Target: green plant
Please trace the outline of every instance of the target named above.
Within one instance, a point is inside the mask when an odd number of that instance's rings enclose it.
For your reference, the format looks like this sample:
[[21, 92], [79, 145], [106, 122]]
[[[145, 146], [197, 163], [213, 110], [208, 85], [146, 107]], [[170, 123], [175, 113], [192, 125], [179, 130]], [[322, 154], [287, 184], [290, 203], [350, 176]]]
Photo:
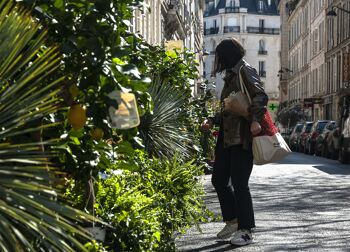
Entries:
[[59, 68], [61, 59], [55, 47], [49, 47], [45, 46], [47, 31], [38, 23], [33, 20], [28, 11], [10, 1], [0, 0], [0, 110], [1, 114], [0, 123], [0, 175], [0, 247], [2, 251], [61, 251], [86, 251], [82, 243], [91, 239], [83, 229], [76, 224], [94, 220], [93, 217], [60, 202], [61, 196], [58, 190], [59, 182], [58, 178], [61, 174], [56, 165], [50, 161], [58, 153], [51, 148], [59, 143], [59, 139], [34, 140], [30, 135], [40, 135], [41, 131], [56, 125], [56, 123], [49, 123], [43, 118], [57, 111], [61, 105], [61, 101], [58, 96], [61, 89], [59, 85], [65, 77], [54, 78], [48, 83], [44, 82]]
[[[139, 174], [124, 170], [119, 175], [111, 173], [107, 179], [99, 179], [96, 184], [96, 201], [95, 206], [96, 210], [96, 214], [112, 225], [113, 229], [109, 230], [107, 240], [113, 241], [114, 248], [118, 248], [122, 251], [155, 251], [160, 245], [161, 237], [159, 217], [161, 210], [159, 207], [153, 207], [156, 203], [154, 197], [144, 194], [141, 188], [141, 182]], [[137, 187], [135, 184], [137, 180]]]
[[167, 83], [162, 83], [162, 81], [159, 77], [154, 79], [152, 84], [148, 90], [152, 98], [153, 104], [153, 110], [145, 114], [141, 119], [141, 124], [139, 128], [140, 136], [143, 140], [146, 149], [151, 156], [154, 155], [158, 157], [171, 157], [178, 151], [184, 159], [189, 159], [192, 149], [190, 144], [192, 141], [191, 135], [187, 131], [183, 118], [186, 116], [185, 107], [188, 98], [183, 95], [183, 91], [174, 86], [172, 86]]
[[143, 140], [146, 149], [150, 155], [154, 155], [158, 157], [172, 157], [177, 151], [183, 160], [189, 160], [198, 150], [198, 142], [196, 142], [195, 134], [196, 128], [199, 126], [198, 119], [199, 114], [195, 111], [200, 109], [196, 100], [192, 97], [191, 80], [197, 77], [197, 63], [192, 53], [185, 51], [181, 53], [166, 51], [160, 47], [151, 47], [146, 60], [148, 68], [145, 73], [151, 78], [152, 82], [148, 90], [152, 99], [151, 106], [147, 108], [145, 115], [141, 119], [141, 123], [139, 127], [140, 136]]
[[203, 199], [204, 192], [203, 187], [199, 179], [203, 172], [202, 167], [194, 164], [193, 161], [184, 162], [179, 159], [177, 155], [169, 159], [160, 159], [154, 158], [150, 159], [146, 154], [140, 151], [135, 151], [134, 155], [130, 157], [129, 163], [118, 162], [117, 167], [124, 170], [131, 167], [134, 173], [139, 174], [139, 179], [133, 179], [128, 182], [131, 186], [137, 186], [138, 190], [151, 197], [155, 203], [154, 207], [160, 208], [159, 215], [159, 220], [161, 223], [161, 242], [163, 251], [169, 251], [174, 248], [173, 240], [175, 232], [183, 232], [188, 228], [195, 224], [199, 229], [198, 223], [206, 220], [213, 215], [205, 209]]
[[[207, 220], [212, 215], [205, 209], [203, 199], [204, 192], [199, 178], [202, 173], [202, 168], [190, 162], [183, 163], [176, 156], [168, 160], [154, 158], [150, 159], [145, 152], [139, 150], [128, 153], [128, 158], [118, 159], [114, 167], [96, 178], [95, 185], [96, 198], [94, 206], [96, 214], [113, 227], [108, 229], [105, 243], [112, 249], [126, 251], [174, 251], [174, 235], [179, 232], [183, 232], [193, 225], [198, 225], [199, 222]], [[76, 204], [85, 204], [80, 201], [82, 184], [72, 181], [66, 195]], [[120, 148], [119, 154], [123, 153]]]
[[[119, 89], [134, 92], [137, 96], [139, 104], [139, 114], [142, 115], [148, 105], [150, 98], [146, 91], [150, 80], [144, 76], [138, 68], [147, 68], [140, 58], [144, 58], [149, 46], [136, 35], [129, 32], [130, 22], [134, 8], [141, 8], [145, 5], [140, 0], [96, 0], [92, 1], [74, 0], [24, 0], [20, 3], [33, 9], [33, 14], [48, 26], [49, 42], [58, 45], [60, 50], [63, 54], [61, 70], [60, 74], [68, 75], [62, 95], [68, 105], [77, 104], [86, 107], [87, 121], [83, 128], [77, 127], [75, 131], [67, 124], [53, 132], [57, 137], [65, 136], [66, 143], [60, 147], [66, 150], [66, 155], [60, 158], [65, 165], [65, 169], [75, 177], [86, 181], [90, 179], [90, 174], [96, 175], [98, 171], [110, 166], [111, 159], [109, 146], [104, 145], [103, 141], [112, 137], [117, 134], [124, 140], [138, 147], [137, 129], [117, 132], [110, 127], [108, 120], [108, 110], [109, 106], [117, 107], [117, 103], [107, 96], [112, 90]], [[92, 139], [91, 130], [96, 128], [103, 130], [105, 139]], [[54, 116], [60, 120], [66, 120], [66, 110]]]

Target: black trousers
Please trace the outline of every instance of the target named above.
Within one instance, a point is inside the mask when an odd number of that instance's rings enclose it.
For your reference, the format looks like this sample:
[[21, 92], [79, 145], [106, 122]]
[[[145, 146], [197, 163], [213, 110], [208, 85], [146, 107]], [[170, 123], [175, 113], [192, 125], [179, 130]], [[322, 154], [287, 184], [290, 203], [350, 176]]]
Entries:
[[212, 177], [212, 183], [217, 193], [222, 213], [223, 221], [229, 221], [238, 218], [239, 229], [250, 229], [255, 227], [255, 221], [252, 200], [248, 184], [253, 165], [253, 157], [251, 147], [248, 151], [243, 149], [242, 145], [235, 145], [224, 149], [223, 139], [223, 135], [219, 134], [216, 150], [215, 162]]

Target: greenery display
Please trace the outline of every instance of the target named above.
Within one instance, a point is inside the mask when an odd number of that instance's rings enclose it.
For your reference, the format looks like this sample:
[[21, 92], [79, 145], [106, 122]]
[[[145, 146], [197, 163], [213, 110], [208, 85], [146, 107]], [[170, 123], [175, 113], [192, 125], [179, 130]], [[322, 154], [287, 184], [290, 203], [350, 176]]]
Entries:
[[[143, 147], [136, 129], [118, 132], [111, 128], [108, 119], [108, 110], [110, 106], [117, 107], [117, 103], [106, 96], [115, 89], [136, 93], [139, 105], [139, 114], [143, 115], [149, 106], [151, 98], [147, 92], [150, 80], [145, 73], [149, 68], [145, 59], [149, 56], [150, 48], [139, 36], [129, 32], [130, 19], [135, 8], [145, 8], [141, 1], [133, 0], [119, 0], [87, 1], [70, 0], [66, 1], [60, 0], [23, 0], [22, 4], [33, 9], [33, 14], [48, 26], [51, 43], [59, 45], [59, 49], [64, 53], [62, 73], [70, 77], [65, 82], [64, 92], [62, 95], [66, 103], [80, 119], [71, 123], [69, 115], [56, 115], [57, 120], [66, 120], [66, 127], [57, 129], [53, 134], [66, 139], [66, 144], [59, 146], [65, 150], [65, 155], [61, 157], [61, 162], [65, 163], [65, 170], [76, 178], [87, 181], [91, 179], [91, 175], [96, 176], [99, 170], [104, 169], [110, 165], [114, 158], [109, 154], [112, 146], [107, 144], [102, 140], [107, 139], [114, 141], [127, 141], [135, 147]], [[94, 140], [93, 134], [97, 129], [104, 136]]]
[[[137, 0], [22, 0], [22, 4], [32, 9], [32, 13], [47, 26], [50, 38], [49, 42], [58, 46], [63, 55], [60, 71], [57, 76], [66, 75], [60, 96], [65, 100], [66, 107], [50, 118], [56, 122], [63, 122], [47, 134], [61, 139], [61, 144], [54, 149], [61, 152], [59, 159], [68, 173], [69, 184], [66, 195], [75, 206], [95, 214], [109, 224], [106, 240], [103, 244], [90, 243], [85, 246], [92, 251], [108, 250], [117, 251], [174, 251], [173, 239], [176, 232], [180, 232], [206, 218], [208, 214], [205, 210], [201, 199], [203, 192], [198, 178], [203, 170], [199, 162], [202, 152], [199, 139], [201, 133], [199, 129], [203, 114], [201, 104], [191, 96], [191, 80], [198, 76], [194, 54], [187, 52], [182, 53], [166, 52], [163, 47], [147, 45], [139, 35], [130, 32], [130, 20], [134, 9], [147, 9], [144, 4]], [[108, 107], [118, 105], [106, 95], [115, 89], [134, 93], [137, 97], [139, 113], [142, 121], [140, 127], [122, 131], [113, 129], [108, 120]], [[160, 144], [168, 140], [172, 143], [167, 146]], [[149, 140], [156, 135], [157, 141]]]
[[51, 47], [46, 45], [47, 30], [42, 27], [40, 23], [34, 21], [28, 11], [17, 5], [12, 1], [0, 0], [0, 110], [1, 114], [0, 125], [0, 175], [0, 251], [87, 251], [83, 244], [91, 239], [87, 233], [79, 225], [97, 220], [86, 213], [73, 208], [63, 203], [59, 188], [60, 183], [59, 179], [62, 174], [59, 170], [57, 164], [50, 161], [58, 154], [53, 148], [59, 144], [60, 139], [40, 139], [41, 132], [57, 125], [55, 121], [43, 120], [60, 108], [62, 102], [58, 95], [61, 91], [60, 83], [64, 81], [65, 77], [61, 76], [57, 78], [53, 77], [59, 68], [61, 61], [60, 55], [56, 47]]
[[[202, 168], [194, 165], [192, 161], [184, 163], [179, 160], [176, 156], [166, 161], [154, 158], [150, 160], [144, 151], [135, 151], [129, 160], [120, 161], [111, 169], [103, 173], [97, 178], [96, 187], [96, 200], [95, 204], [96, 214], [110, 224], [114, 228], [108, 228], [107, 235], [105, 243], [117, 251], [174, 251], [174, 234], [185, 230], [210, 216], [209, 212], [203, 208], [202, 196], [204, 192], [198, 180], [198, 176], [202, 174]], [[79, 198], [73, 186], [66, 194], [73, 199]]]
[[191, 104], [191, 90], [189, 82], [190, 78], [194, 78], [195, 68], [197, 64], [194, 59], [193, 54], [186, 52], [181, 53], [171, 52], [166, 52], [161, 48], [153, 47], [150, 55], [154, 56], [149, 61], [149, 74], [152, 80], [151, 86], [147, 89], [152, 99], [152, 107], [148, 109], [143, 117], [139, 128], [140, 136], [144, 143], [146, 149], [150, 155], [154, 155], [160, 157], [173, 157], [177, 151], [183, 160], [190, 159], [194, 149], [193, 136], [190, 130], [196, 124], [192, 121], [197, 118], [189, 113], [193, 110]]

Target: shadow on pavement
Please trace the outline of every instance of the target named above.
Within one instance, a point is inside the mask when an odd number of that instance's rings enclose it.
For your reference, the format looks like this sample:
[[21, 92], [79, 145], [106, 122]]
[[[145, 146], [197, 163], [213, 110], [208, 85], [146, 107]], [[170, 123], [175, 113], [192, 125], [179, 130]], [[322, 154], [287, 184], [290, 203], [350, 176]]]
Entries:
[[[303, 154], [291, 154], [295, 157], [289, 157], [282, 162], [287, 166], [273, 165], [266, 167], [257, 167], [257, 172], [252, 178], [250, 184], [253, 200], [257, 227], [255, 231], [255, 239], [253, 244], [245, 247], [235, 247], [230, 245], [228, 241], [217, 241], [215, 235], [224, 225], [220, 222], [202, 223], [203, 233], [191, 232], [178, 243], [178, 251], [218, 252], [222, 251], [249, 252], [303, 251], [350, 251], [350, 165], [341, 165], [336, 161], [317, 158], [311, 159]], [[207, 207], [217, 215], [220, 215], [220, 208], [215, 191], [213, 191], [210, 181], [210, 176], [205, 176], [205, 182]], [[292, 160], [296, 158], [305, 158], [308, 169], [303, 168], [304, 159], [294, 167]], [[273, 173], [266, 175], [264, 169], [269, 169], [273, 171], [277, 169], [282, 172]], [[292, 171], [287, 174], [283, 171], [284, 167]]]
[[[219, 252], [230, 251], [235, 248], [234, 246], [229, 243], [229, 241], [217, 241], [215, 242], [217, 243], [205, 246], [204, 246], [198, 249], [188, 250], [188, 252], [197, 252], [204, 251]], [[227, 245], [226, 247], [220, 248], [216, 248], [219, 247], [224, 246]]]

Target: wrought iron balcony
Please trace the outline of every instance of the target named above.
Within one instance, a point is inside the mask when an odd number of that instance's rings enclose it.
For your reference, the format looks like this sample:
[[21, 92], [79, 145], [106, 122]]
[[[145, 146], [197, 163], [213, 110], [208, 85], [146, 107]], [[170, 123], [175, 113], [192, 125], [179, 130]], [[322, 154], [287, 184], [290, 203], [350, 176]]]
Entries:
[[215, 27], [213, 28], [205, 29], [204, 34], [205, 35], [218, 34], [219, 30], [219, 27]]
[[259, 50], [258, 53], [260, 55], [267, 55], [267, 51], [265, 50]]
[[225, 13], [239, 13], [240, 12], [240, 8], [236, 6], [234, 7], [225, 7]]
[[229, 33], [231, 32], [240, 33], [240, 26], [224, 26], [224, 33]]
[[280, 29], [278, 28], [270, 28], [258, 27], [254, 27], [248, 26], [247, 28], [247, 32], [250, 33], [268, 34], [272, 34], [276, 35], [280, 34]]

